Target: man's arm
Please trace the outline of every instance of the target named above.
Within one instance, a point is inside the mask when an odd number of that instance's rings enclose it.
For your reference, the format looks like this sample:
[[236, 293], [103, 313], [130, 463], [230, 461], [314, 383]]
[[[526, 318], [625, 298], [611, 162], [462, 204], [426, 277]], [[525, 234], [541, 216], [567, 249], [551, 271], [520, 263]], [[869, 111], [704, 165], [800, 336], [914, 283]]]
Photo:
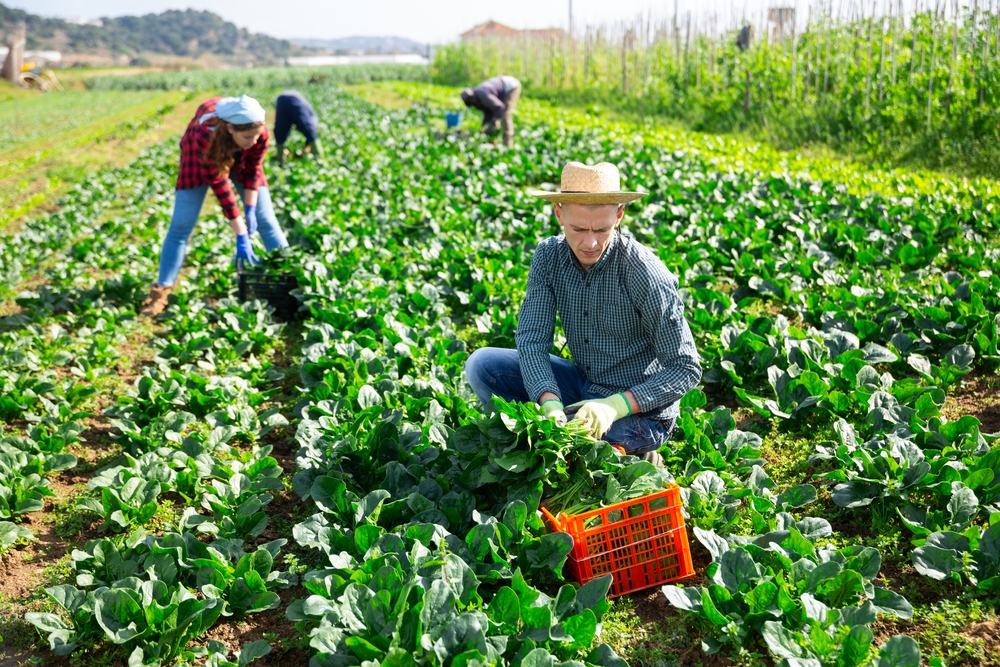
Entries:
[[547, 244], [541, 244], [536, 250], [531, 262], [526, 292], [519, 314], [518, 325], [515, 338], [524, 384], [529, 397], [539, 403], [550, 398], [560, 398], [558, 385], [555, 380], [549, 357], [553, 342], [556, 309], [555, 296], [547, 277], [550, 270], [548, 262], [552, 261]]
[[634, 412], [645, 412], [662, 408], [679, 400], [700, 381], [702, 371], [694, 340], [683, 312], [683, 304], [677, 290], [677, 280], [664, 269], [649, 268], [647, 280], [641, 280], [649, 286], [642, 292], [637, 280], [631, 284], [633, 294], [647, 294], [642, 306], [642, 319], [647, 332], [652, 338], [657, 358], [663, 368], [625, 394]]

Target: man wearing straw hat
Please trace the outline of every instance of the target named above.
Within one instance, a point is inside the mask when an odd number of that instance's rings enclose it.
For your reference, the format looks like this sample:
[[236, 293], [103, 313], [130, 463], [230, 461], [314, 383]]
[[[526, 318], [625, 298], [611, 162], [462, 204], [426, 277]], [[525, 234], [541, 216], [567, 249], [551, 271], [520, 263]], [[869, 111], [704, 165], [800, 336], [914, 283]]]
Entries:
[[[678, 280], [654, 253], [619, 231], [626, 203], [640, 199], [645, 193], [621, 191], [618, 167], [606, 162], [591, 166], [571, 161], [562, 170], [561, 191], [533, 193], [555, 204], [555, 214], [565, 234], [542, 240], [532, 258], [525, 297], [520, 310], [515, 350], [488, 347], [476, 350], [466, 362], [466, 375], [471, 386], [484, 405], [491, 409], [493, 395], [509, 400], [538, 402], [546, 415], [563, 424], [569, 415], [586, 424], [594, 435], [659, 465], [663, 460], [657, 451], [671, 433], [679, 412], [678, 401], [701, 380], [701, 366], [678, 292]], [[557, 312], [567, 339], [572, 361], [551, 354]]]

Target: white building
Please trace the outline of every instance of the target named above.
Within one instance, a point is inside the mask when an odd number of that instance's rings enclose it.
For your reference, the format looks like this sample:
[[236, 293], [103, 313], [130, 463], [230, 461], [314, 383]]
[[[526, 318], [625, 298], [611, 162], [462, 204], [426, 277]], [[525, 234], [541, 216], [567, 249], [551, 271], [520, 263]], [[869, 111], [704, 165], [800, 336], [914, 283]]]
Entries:
[[[55, 64], [63, 62], [61, 52], [55, 51], [24, 51], [24, 62], [34, 62], [37, 64]], [[0, 63], [6, 59], [9, 49], [7, 46], [0, 46]]]
[[65, 22], [77, 25], [84, 26], [90, 26], [103, 27], [103, 21], [100, 19], [72, 18], [66, 18], [68, 19], [63, 19]]
[[288, 57], [285, 65], [292, 66], [319, 66], [365, 64], [406, 64], [429, 65], [429, 59], [419, 54], [371, 54], [369, 55], [344, 55]]

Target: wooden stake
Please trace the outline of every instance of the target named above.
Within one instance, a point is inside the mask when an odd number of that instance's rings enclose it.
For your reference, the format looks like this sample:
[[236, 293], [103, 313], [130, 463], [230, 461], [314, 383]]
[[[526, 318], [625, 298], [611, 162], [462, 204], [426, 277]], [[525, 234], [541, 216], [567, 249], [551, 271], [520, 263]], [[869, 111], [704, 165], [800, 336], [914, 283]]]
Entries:
[[623, 96], [628, 96], [628, 61], [626, 41], [625, 37], [623, 34], [622, 45], [622, 92]]
[[796, 94], [796, 22], [793, 18], [792, 24], [791, 37], [791, 100], [794, 104]]
[[[810, 32], [814, 46], [813, 53], [814, 65], [810, 68], [814, 83], [814, 100], [818, 101], [820, 93], [820, 80], [819, 71], [822, 60], [820, 51], [819, 36], [822, 32], [822, 28], [818, 28]], [[821, 13], [821, 21], [825, 29], [825, 16]]]
[[[832, 16], [828, 16], [828, 28], [826, 34], [826, 52], [823, 81], [823, 91], [824, 97], [827, 93], [828, 89], [830, 54], [830, 49], [833, 38], [834, 24]], [[830, 9], [832, 15], [832, 4], [833, 0], [830, 0]], [[838, 19], [840, 12], [838, 8]]]
[[977, 33], [978, 7], [978, 0], [974, 0], [973, 4], [973, 8], [971, 30], [970, 41], [972, 46], [971, 51], [975, 55], [975, 44]]
[[[986, 16], [986, 24], [984, 32], [982, 36], [982, 51], [980, 59], [980, 71], [985, 73], [988, 67], [988, 49], [991, 29], [993, 9], [993, 0], [990, 0], [990, 6]], [[980, 108], [984, 105], [985, 87], [982, 82], [982, 76], [979, 87], [979, 97], [978, 102]]]
[[936, 63], [937, 16], [937, 7], [934, 16], [932, 19], [932, 34], [931, 61], [928, 79], [928, 98], [926, 131], [929, 136], [931, 129], [934, 71]]
[[955, 12], [953, 17], [952, 32], [952, 50], [949, 63], [949, 72], [945, 98], [945, 111], [947, 115], [950, 115], [951, 100], [953, 95], [952, 87], [954, 78], [955, 66], [957, 60], [958, 40], [958, 25], [960, 18], [957, 1], [958, 0], [954, 0], [954, 6]]
[[998, 8], [998, 12], [993, 18], [993, 22], [995, 26], [994, 32], [994, 36], [996, 47], [994, 51], [994, 60], [998, 57], [1000, 57], [1000, 8]]
[[873, 36], [874, 19], [876, 6], [873, 0], [873, 13], [869, 23], [869, 30], [867, 48], [867, 53], [865, 67], [866, 72], [865, 75], [866, 80], [865, 89], [865, 117], [869, 117], [870, 111], [871, 73], [871, 48]]
[[913, 87], [914, 67], [917, 56], [917, 35], [919, 23], [920, 9], [920, 0], [917, 0], [916, 11], [911, 27], [912, 35], [912, 41], [910, 57], [910, 68], [908, 86]]
[[[891, 78], [891, 85], [893, 89], [895, 89], [896, 81], [896, 67], [897, 61], [895, 55], [896, 49], [895, 49], [897, 37], [897, 24], [901, 22], [902, 18], [902, 0], [899, 0], [900, 10], [900, 16], [898, 20], [890, 15], [892, 23], [891, 59], [892, 63]], [[892, 12], [891, 6], [890, 4], [890, 12]]]

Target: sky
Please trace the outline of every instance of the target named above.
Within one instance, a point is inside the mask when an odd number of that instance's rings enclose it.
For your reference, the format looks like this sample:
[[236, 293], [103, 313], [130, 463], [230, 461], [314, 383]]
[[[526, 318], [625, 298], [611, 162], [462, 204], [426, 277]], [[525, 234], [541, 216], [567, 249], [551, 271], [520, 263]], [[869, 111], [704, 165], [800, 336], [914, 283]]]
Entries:
[[[505, 0], [501, 2], [483, 2], [479, 0], [285, 0], [278, 2], [274, 0], [2, 0], [6, 5], [47, 17], [70, 18], [94, 18], [156, 13], [171, 9], [191, 8], [211, 11], [241, 27], [281, 38], [332, 38], [359, 35], [376, 36], [393, 35], [431, 43], [444, 43], [456, 39], [459, 34], [477, 24], [491, 19], [518, 28], [567, 27], [569, 0]], [[633, 18], [652, 12], [654, 16], [673, 15], [675, 1], [681, 11], [690, 10], [701, 13], [712, 1], [706, 0], [573, 0], [574, 26], [579, 27], [589, 22], [593, 24]], [[726, 0], [727, 8], [735, 0]]]

